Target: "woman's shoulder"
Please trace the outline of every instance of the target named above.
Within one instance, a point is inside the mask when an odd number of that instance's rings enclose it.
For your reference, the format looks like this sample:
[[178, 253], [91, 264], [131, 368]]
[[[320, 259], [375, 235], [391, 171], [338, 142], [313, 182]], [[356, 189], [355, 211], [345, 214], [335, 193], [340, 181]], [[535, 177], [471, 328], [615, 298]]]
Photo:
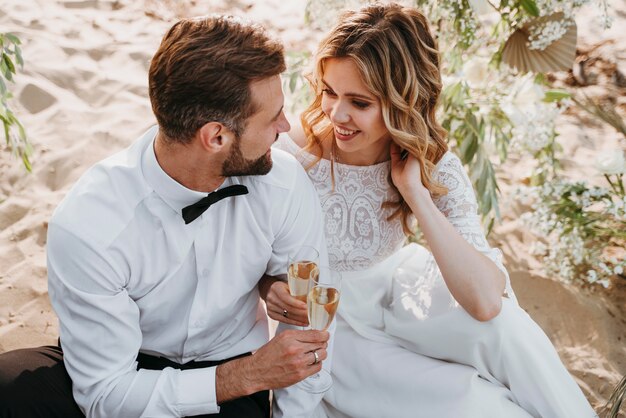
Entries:
[[300, 127], [300, 132], [293, 129], [286, 133], [280, 134], [276, 142], [274, 143], [273, 148], [279, 149], [293, 155], [300, 163], [303, 167], [308, 167], [316, 161], [318, 160], [316, 156], [305, 150], [306, 140], [303, 132]]
[[460, 160], [458, 156], [452, 151], [448, 149], [442, 156], [435, 166], [438, 166], [448, 164], [452, 162], [456, 163], [460, 163]]
[[462, 163], [458, 156], [454, 152], [447, 150], [440, 159], [435, 165], [435, 171], [443, 173], [447, 172], [451, 170], [456, 171], [461, 167], [462, 167]]
[[290, 131], [287, 134], [296, 145], [300, 148], [305, 148], [307, 140], [306, 139], [306, 135], [302, 126], [300, 122], [293, 124]]
[[434, 179], [445, 186], [450, 190], [456, 190], [473, 187], [461, 160], [454, 152], [448, 150], [436, 164], [434, 172]]

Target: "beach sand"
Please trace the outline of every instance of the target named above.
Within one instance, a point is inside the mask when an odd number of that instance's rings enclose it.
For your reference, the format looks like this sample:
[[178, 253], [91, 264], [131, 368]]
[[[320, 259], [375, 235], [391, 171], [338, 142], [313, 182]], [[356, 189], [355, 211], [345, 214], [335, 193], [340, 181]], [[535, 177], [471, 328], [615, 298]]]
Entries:
[[[34, 149], [32, 174], [27, 174], [22, 165], [5, 150], [0, 153], [0, 331], [0, 352], [56, 342], [58, 335], [57, 319], [49, 303], [46, 278], [46, 237], [47, 223], [54, 209], [81, 174], [95, 162], [127, 146], [154, 122], [147, 95], [147, 71], [151, 57], [166, 30], [177, 16], [223, 12], [246, 15], [263, 24], [284, 41], [288, 50], [312, 49], [320, 35], [304, 26], [303, 0], [254, 2], [250, 0], [192, 1], [30, 0], [5, 0], [0, 10], [0, 32], [12, 32], [21, 37], [25, 66], [10, 89], [15, 93], [11, 105], [26, 128]], [[502, 248], [520, 304], [538, 322], [555, 345], [562, 359], [594, 407], [599, 409], [606, 401], [613, 387], [626, 372], [626, 280], [617, 279], [609, 290], [571, 285], [541, 275], [540, 262], [528, 252], [533, 239], [518, 219], [523, 208], [509, 198], [510, 192], [528, 176], [529, 161], [511, 160], [501, 175], [503, 219], [490, 238], [493, 244]], [[623, 139], [609, 127], [592, 120], [578, 112], [570, 112], [559, 119], [560, 141], [564, 144], [567, 170], [574, 176], [591, 177], [593, 156], [603, 150], [625, 145]], [[597, 12], [592, 8], [578, 19], [581, 45], [593, 45], [611, 39], [601, 52], [614, 61], [625, 75], [626, 37], [618, 28], [624, 27], [626, 1], [613, 1], [613, 7], [619, 11], [613, 29], [602, 33], [595, 19]], [[600, 85], [595, 85], [596, 94], [611, 94]]]

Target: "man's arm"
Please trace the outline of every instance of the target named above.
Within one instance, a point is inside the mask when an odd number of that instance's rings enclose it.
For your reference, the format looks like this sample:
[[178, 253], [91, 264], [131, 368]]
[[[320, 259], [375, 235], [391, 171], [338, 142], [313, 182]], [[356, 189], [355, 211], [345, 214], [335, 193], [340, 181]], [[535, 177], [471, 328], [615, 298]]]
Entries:
[[217, 367], [216, 376], [216, 391], [218, 404], [230, 400], [257, 392], [262, 390], [283, 388], [292, 385], [309, 376], [320, 371], [322, 363], [312, 364], [311, 351], [317, 351], [321, 361], [327, 357], [326, 351], [328, 336], [328, 332], [311, 330], [289, 330], [278, 335], [252, 355], [225, 363]]
[[87, 416], [94, 417], [179, 416], [186, 416], [219, 412], [215, 394], [215, 368], [182, 371], [169, 368], [161, 371], [136, 369], [136, 357], [141, 346], [142, 336], [139, 324], [140, 315], [139, 308], [125, 290], [126, 281], [118, 266], [108, 260], [104, 250], [93, 246], [51, 221], [48, 233], [48, 270], [50, 299], [59, 318], [61, 338], [65, 366], [72, 380], [75, 400]]
[[[297, 299], [290, 294], [287, 282], [278, 277], [274, 276], [264, 275], [261, 279], [258, 285], [260, 297], [265, 301], [267, 314], [271, 319], [288, 324], [303, 327], [309, 326], [307, 312], [307, 303]], [[287, 314], [283, 313], [287, 310]]]

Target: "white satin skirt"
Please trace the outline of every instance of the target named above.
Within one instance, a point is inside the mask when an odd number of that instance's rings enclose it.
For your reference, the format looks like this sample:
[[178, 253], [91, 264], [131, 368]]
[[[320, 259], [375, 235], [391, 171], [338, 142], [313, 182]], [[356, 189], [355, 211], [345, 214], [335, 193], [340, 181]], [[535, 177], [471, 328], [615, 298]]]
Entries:
[[481, 322], [472, 318], [452, 298], [429, 252], [419, 245], [411, 244], [393, 256], [366, 271], [344, 273], [334, 346], [332, 367], [333, 385], [316, 411], [315, 417], [350, 418], [519, 418], [591, 418], [596, 416], [580, 389], [562, 364], [552, 344], [536, 323], [510, 298], [503, 298], [502, 312], [491, 321]]

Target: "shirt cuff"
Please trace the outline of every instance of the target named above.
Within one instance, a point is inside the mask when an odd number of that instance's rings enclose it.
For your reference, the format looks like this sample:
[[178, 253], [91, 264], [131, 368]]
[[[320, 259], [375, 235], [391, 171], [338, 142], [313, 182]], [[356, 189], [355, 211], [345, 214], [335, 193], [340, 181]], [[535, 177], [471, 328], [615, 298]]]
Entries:
[[208, 368], [194, 369], [181, 371], [178, 388], [178, 409], [181, 416], [189, 416], [219, 413], [220, 407], [217, 405], [215, 380], [216, 372], [216, 367], [210, 367]]

